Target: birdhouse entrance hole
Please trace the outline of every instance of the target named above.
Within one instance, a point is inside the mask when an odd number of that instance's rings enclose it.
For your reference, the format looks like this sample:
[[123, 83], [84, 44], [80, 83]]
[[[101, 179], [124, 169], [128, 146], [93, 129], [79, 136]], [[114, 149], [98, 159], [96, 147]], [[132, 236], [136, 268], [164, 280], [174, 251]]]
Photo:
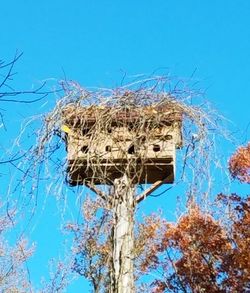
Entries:
[[167, 184], [174, 182], [176, 148], [181, 147], [182, 143], [181, 129], [182, 121], [182, 115], [176, 106], [170, 103], [166, 103], [165, 107], [152, 106], [130, 109], [102, 107], [95, 106], [87, 107], [81, 107], [77, 105], [69, 105], [63, 109], [63, 125], [62, 129], [69, 129], [65, 135], [68, 135], [66, 140], [68, 169], [67, 170], [69, 183], [72, 185], [79, 185], [89, 181], [95, 184], [111, 184], [117, 178], [121, 177], [125, 172], [135, 184], [153, 183], [158, 180], [162, 180], [168, 176]]

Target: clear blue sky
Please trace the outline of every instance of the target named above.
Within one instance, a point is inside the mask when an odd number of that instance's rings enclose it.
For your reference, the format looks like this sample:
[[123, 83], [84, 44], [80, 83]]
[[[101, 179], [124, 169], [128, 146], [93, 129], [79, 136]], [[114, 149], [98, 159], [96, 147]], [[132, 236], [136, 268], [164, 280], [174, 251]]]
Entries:
[[[194, 79], [199, 81], [206, 92], [207, 97], [221, 113], [233, 122], [231, 131], [241, 131], [236, 134], [241, 144], [249, 138], [250, 102], [250, 0], [212, 0], [208, 1], [194, 0], [134, 0], [98, 1], [76, 0], [71, 1], [61, 0], [27, 1], [10, 0], [1, 2], [0, 19], [1, 30], [0, 37], [0, 59], [9, 60], [17, 49], [25, 54], [18, 64], [14, 84], [17, 89], [35, 87], [45, 80], [52, 84], [66, 76], [69, 80], [75, 80], [83, 86], [109, 87], [118, 85], [125, 71], [128, 75], [139, 74], [149, 74], [157, 70], [182, 78], [189, 78], [195, 70]], [[30, 266], [31, 279], [37, 282], [47, 270], [47, 258], [62, 256], [60, 229], [60, 214], [55, 200], [50, 196], [41, 218], [37, 221], [35, 230], [31, 234], [31, 241], [37, 242], [37, 251]], [[11, 141], [17, 133], [23, 117], [49, 110], [56, 98], [52, 95], [47, 106], [42, 107], [42, 103], [28, 106], [22, 105], [3, 105], [8, 132], [1, 135], [6, 142]], [[86, 283], [79, 282], [67, 289], [68, 293], [80, 292], [80, 286], [86, 290]], [[149, 208], [145, 203], [145, 208], [148, 212]]]

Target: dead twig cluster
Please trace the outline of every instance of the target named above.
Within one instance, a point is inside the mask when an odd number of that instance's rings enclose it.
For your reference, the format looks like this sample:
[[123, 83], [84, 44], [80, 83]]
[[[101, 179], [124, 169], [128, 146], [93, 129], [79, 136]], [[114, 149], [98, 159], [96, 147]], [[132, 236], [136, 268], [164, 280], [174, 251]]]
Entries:
[[[74, 83], [63, 85], [65, 95], [57, 101], [56, 105], [51, 112], [43, 116], [42, 123], [36, 134], [37, 140], [33, 147], [26, 155], [24, 161], [28, 164], [26, 169], [21, 166], [25, 173], [25, 182], [29, 178], [34, 182], [30, 185], [35, 190], [41, 177], [48, 179], [52, 177], [60, 186], [54, 189], [62, 191], [63, 184], [62, 174], [68, 173], [66, 177], [71, 185], [85, 184], [92, 189], [98, 184], [108, 184], [112, 188], [113, 180], [123, 173], [127, 174], [132, 184], [154, 182], [154, 178], [147, 177], [148, 173], [144, 166], [151, 164], [158, 168], [163, 154], [165, 165], [175, 165], [175, 148], [181, 148], [177, 155], [178, 174], [176, 183], [186, 181], [190, 186], [189, 198], [193, 198], [201, 189], [205, 194], [205, 188], [210, 189], [210, 166], [214, 155], [215, 137], [219, 132], [221, 118], [204, 102], [194, 104], [195, 93], [187, 90], [174, 89], [167, 91], [169, 81], [162, 78], [153, 79], [134, 83], [128, 86], [112, 89], [87, 90]], [[65, 152], [61, 149], [62, 145], [66, 145], [67, 157], [62, 161], [62, 157]], [[173, 182], [173, 176], [168, 182]], [[160, 168], [158, 173], [164, 172]]]

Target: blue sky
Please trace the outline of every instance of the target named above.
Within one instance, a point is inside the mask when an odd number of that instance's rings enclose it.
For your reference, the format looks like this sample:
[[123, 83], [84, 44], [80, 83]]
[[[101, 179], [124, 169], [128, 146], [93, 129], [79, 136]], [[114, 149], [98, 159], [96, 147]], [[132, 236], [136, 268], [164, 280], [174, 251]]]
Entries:
[[[0, 38], [0, 59], [10, 60], [16, 50], [25, 53], [16, 66], [17, 74], [13, 83], [16, 89], [34, 87], [46, 80], [52, 87], [60, 80], [65, 78], [76, 81], [85, 87], [109, 87], [119, 85], [124, 74], [130, 75], [141, 74], [163, 73], [188, 80], [194, 73], [193, 80], [199, 82], [207, 97], [220, 113], [232, 121], [229, 131], [234, 132], [239, 144], [249, 140], [250, 102], [250, 2], [246, 0], [212, 0], [208, 1], [192, 0], [158, 0], [96, 1], [77, 0], [71, 1], [61, 0], [27, 1], [9, 0], [1, 3], [0, 20], [1, 29]], [[54, 198], [49, 196], [42, 215], [36, 222], [34, 232], [30, 232], [31, 240], [37, 242], [37, 252], [30, 265], [31, 279], [37, 282], [47, 270], [47, 258], [62, 256], [61, 241], [67, 239], [60, 236], [61, 216]], [[24, 118], [28, 116], [48, 111], [58, 97], [50, 94], [47, 104], [42, 103], [27, 105], [3, 104], [5, 119], [8, 131], [1, 134], [4, 139], [4, 148], [13, 140]], [[78, 281], [66, 290], [70, 293], [79, 292], [79, 286], [86, 288], [86, 283]], [[152, 199], [145, 203], [145, 211], [152, 209]], [[233, 145], [224, 152], [229, 154], [233, 149]], [[72, 206], [77, 205], [73, 200]]]

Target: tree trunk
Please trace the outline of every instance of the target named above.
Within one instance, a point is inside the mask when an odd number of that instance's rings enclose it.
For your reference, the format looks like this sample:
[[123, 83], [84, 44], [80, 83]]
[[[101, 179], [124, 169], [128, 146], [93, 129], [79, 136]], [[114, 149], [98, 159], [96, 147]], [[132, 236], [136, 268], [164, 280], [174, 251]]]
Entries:
[[122, 178], [116, 179], [114, 183], [113, 212], [113, 247], [112, 264], [111, 285], [112, 289], [109, 291], [112, 293], [130, 293], [134, 292], [134, 257], [133, 253], [134, 245], [134, 187], [130, 183], [128, 178], [125, 174]]

